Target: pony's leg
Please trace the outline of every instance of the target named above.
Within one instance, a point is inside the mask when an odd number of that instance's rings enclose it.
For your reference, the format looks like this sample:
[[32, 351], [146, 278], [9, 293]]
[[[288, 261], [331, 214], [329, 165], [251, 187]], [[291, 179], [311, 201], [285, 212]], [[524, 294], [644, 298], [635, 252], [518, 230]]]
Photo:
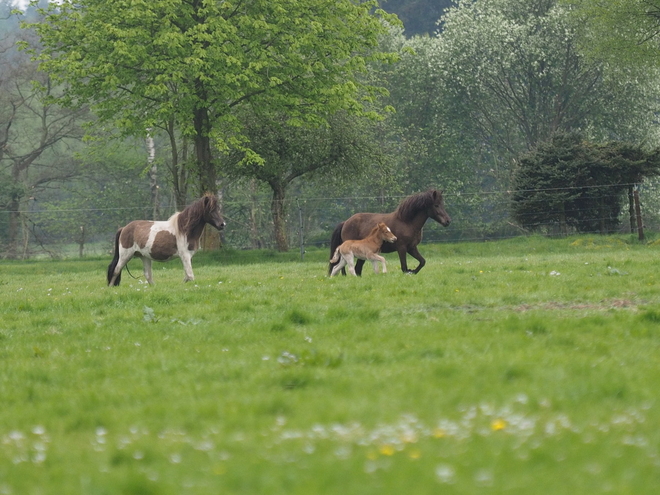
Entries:
[[[354, 256], [353, 254], [349, 252], [344, 257], [345, 260], [348, 268], [349, 273], [352, 275], [357, 276], [354, 263]], [[365, 260], [358, 259], [358, 262], [362, 261], [363, 264]]]
[[407, 257], [406, 259], [407, 253], [406, 246], [404, 245], [398, 248], [398, 254], [399, 256], [401, 269], [403, 273], [412, 273], [408, 270], [407, 263]]
[[332, 277], [334, 276], [341, 270], [346, 266], [346, 262], [343, 257], [340, 257], [340, 259], [338, 263], [334, 266], [330, 275]]
[[153, 279], [152, 276], [152, 260], [150, 259], [145, 256], [142, 257], [143, 267], [143, 271], [145, 278], [150, 285], [154, 285]]
[[127, 263], [132, 259], [135, 250], [129, 249], [126, 250], [122, 249], [119, 254], [119, 259], [115, 268], [111, 279], [108, 285], [110, 286], [114, 286], [116, 281], [120, 278], [121, 272]]
[[185, 275], [183, 282], [194, 281], [194, 276], [191, 261], [192, 257], [190, 252], [185, 252], [181, 253], [181, 259], [183, 264]]
[[356, 274], [360, 277], [362, 273], [362, 269], [365, 262], [366, 261], [362, 259], [358, 259], [355, 265], [355, 273], [352, 274]]
[[374, 268], [374, 271], [377, 275], [378, 271], [378, 266], [379, 262], [381, 264], [383, 269], [381, 273], [387, 273], [386, 264], [386, 259], [379, 255], [374, 253], [370, 258]]
[[424, 266], [426, 262], [425, 259], [420, 253], [417, 248], [417, 246], [413, 246], [408, 249], [408, 253], [413, 257], [419, 262], [418, 266], [413, 270], [409, 273], [417, 274]]

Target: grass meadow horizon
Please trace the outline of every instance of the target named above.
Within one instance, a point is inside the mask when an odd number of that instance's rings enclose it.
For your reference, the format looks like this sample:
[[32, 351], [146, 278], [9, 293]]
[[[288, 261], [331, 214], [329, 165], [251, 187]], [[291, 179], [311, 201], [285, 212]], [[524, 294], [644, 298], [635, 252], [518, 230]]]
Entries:
[[[657, 271], [660, 243], [638, 243], [627, 236], [584, 236], [556, 239], [530, 237], [483, 243], [425, 244], [419, 247], [428, 264], [415, 276], [400, 273], [397, 255], [387, 254], [388, 274], [375, 274], [367, 264], [361, 277], [327, 277], [329, 250], [310, 248], [301, 262], [299, 253], [221, 251], [194, 256], [195, 281], [184, 284], [180, 260], [154, 265], [154, 287], [124, 273], [120, 287], [106, 287], [105, 271], [111, 256], [51, 261], [0, 261], [0, 494], [359, 494], [608, 493], [653, 494], [660, 485], [660, 278]], [[139, 259], [129, 263], [133, 275], [142, 275]]]

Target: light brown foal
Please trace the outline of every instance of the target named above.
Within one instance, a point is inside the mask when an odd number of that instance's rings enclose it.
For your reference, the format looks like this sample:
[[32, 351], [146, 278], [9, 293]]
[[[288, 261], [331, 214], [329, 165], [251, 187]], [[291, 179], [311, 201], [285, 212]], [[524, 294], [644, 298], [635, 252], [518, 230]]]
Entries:
[[372, 261], [374, 272], [378, 274], [378, 263], [382, 263], [382, 273], [387, 273], [386, 261], [379, 253], [384, 242], [396, 242], [397, 238], [385, 223], [380, 222], [373, 228], [368, 236], [361, 240], [349, 240], [345, 241], [339, 246], [336, 249], [330, 263], [337, 263], [333, 268], [330, 277], [336, 275], [344, 266], [348, 266], [348, 270], [352, 275], [357, 276], [354, 263], [354, 258]]

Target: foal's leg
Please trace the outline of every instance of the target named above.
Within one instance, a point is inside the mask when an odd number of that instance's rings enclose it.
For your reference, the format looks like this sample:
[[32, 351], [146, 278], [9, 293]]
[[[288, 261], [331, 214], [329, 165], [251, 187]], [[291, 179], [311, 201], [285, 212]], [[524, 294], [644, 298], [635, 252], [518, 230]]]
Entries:
[[378, 273], [378, 264], [380, 263], [382, 266], [382, 273], [387, 273], [386, 264], [386, 259], [381, 256], [375, 253], [369, 257], [373, 265], [374, 271], [377, 275]]
[[193, 274], [191, 261], [192, 257], [191, 253], [189, 251], [185, 251], [181, 253], [181, 259], [183, 264], [185, 275], [183, 282], [194, 281], [194, 274]]
[[[347, 264], [349, 273], [355, 276], [357, 276], [356, 271], [354, 264], [354, 254], [349, 252], [344, 255], [343, 259], [345, 259], [346, 263]], [[358, 263], [361, 261], [363, 265], [364, 261], [365, 260], [358, 259]]]
[[145, 278], [150, 285], [154, 285], [153, 279], [152, 276], [152, 260], [150, 259], [145, 256], [142, 257], [143, 267], [143, 271]]
[[341, 270], [346, 266], [346, 261], [341, 255], [338, 263], [334, 266], [330, 275], [330, 278], [334, 276]]

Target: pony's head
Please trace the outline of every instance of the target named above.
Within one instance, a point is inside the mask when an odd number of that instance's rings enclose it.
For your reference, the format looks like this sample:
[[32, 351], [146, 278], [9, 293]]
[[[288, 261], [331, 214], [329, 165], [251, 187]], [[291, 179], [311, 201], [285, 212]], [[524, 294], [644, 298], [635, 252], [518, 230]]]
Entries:
[[413, 195], [403, 200], [398, 207], [396, 211], [397, 216], [404, 221], [408, 222], [412, 221], [415, 216], [422, 213], [433, 219], [445, 227], [451, 223], [451, 218], [446, 212], [444, 206], [443, 191], [430, 190]]
[[220, 211], [220, 207], [216, 196], [208, 192], [201, 198], [190, 205], [179, 214], [177, 219], [179, 231], [190, 237], [195, 232], [201, 234], [201, 230], [206, 222], [221, 231], [226, 225]]
[[386, 224], [380, 221], [375, 228], [377, 231], [379, 239], [383, 241], [392, 243], [396, 241], [397, 238]]
[[226, 224], [221, 214], [220, 206], [215, 195], [207, 192], [201, 199], [204, 213], [203, 214], [204, 221], [219, 230], [223, 230], [225, 228]]
[[451, 222], [451, 217], [447, 213], [445, 209], [444, 204], [443, 191], [431, 190], [433, 191], [429, 191], [432, 201], [432, 205], [429, 210], [429, 217], [433, 219], [445, 227], [447, 227]]

